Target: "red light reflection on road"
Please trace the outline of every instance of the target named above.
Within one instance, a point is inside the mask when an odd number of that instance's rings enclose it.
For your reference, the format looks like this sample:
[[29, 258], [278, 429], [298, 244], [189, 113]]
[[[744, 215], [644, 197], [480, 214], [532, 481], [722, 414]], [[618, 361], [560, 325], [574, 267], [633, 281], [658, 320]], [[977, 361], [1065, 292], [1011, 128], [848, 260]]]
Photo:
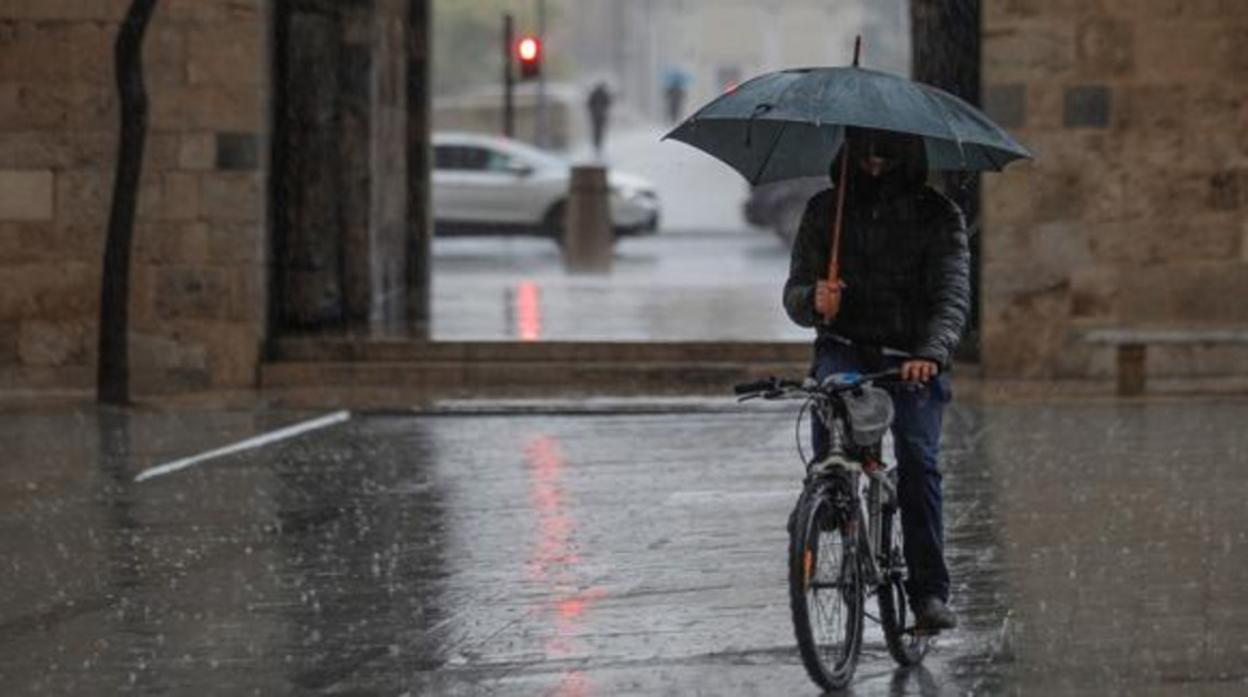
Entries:
[[[530, 496], [536, 516], [536, 538], [527, 563], [530, 580], [545, 586], [548, 596], [542, 617], [548, 618], [554, 631], [545, 644], [546, 654], [553, 658], [566, 658], [585, 654], [580, 639], [585, 621], [596, 601], [606, 596], [606, 589], [600, 586], [585, 587], [587, 574], [579, 568], [582, 558], [576, 538], [578, 525], [569, 505], [569, 499], [562, 482], [566, 462], [556, 437], [541, 435], [534, 438], [524, 450], [531, 485]], [[579, 671], [571, 671], [566, 674], [554, 694], [570, 697], [585, 697], [593, 692], [588, 677]]]
[[541, 339], [542, 333], [542, 318], [540, 302], [540, 289], [534, 281], [523, 281], [516, 287], [515, 299], [516, 334], [521, 341], [537, 341]]

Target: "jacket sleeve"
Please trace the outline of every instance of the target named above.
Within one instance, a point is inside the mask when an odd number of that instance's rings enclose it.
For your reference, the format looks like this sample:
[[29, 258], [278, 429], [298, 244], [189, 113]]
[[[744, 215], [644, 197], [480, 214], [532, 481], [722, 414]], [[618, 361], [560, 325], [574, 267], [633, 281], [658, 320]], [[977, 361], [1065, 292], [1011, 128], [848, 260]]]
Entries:
[[814, 327], [817, 320], [814, 305], [815, 283], [826, 274], [826, 264], [819, 235], [827, 233], [820, 224], [821, 217], [818, 212], [826, 197], [822, 195], [817, 195], [808, 201], [792, 250], [789, 276], [783, 290], [783, 305], [790, 318], [797, 324], [804, 327]]
[[963, 215], [956, 205], [946, 199], [942, 203], [936, 237], [927, 251], [925, 262], [925, 290], [930, 303], [930, 312], [915, 355], [934, 361], [945, 369], [950, 365], [953, 353], [959, 342], [966, 325], [970, 308], [970, 258], [967, 232]]

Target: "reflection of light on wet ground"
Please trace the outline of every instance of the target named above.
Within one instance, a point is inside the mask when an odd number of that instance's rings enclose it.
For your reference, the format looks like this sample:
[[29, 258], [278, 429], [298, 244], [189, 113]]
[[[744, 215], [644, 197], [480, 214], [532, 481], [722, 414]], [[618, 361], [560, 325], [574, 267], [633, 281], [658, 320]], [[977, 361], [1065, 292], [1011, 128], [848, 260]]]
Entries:
[[[606, 596], [605, 588], [595, 586], [581, 591], [583, 572], [578, 568], [582, 559], [575, 538], [578, 523], [569, 511], [568, 500], [561, 483], [566, 461], [556, 438], [548, 435], [542, 435], [533, 439], [524, 450], [531, 486], [531, 496], [537, 517], [537, 539], [527, 563], [531, 579], [544, 583], [551, 596], [550, 604], [542, 611], [549, 616], [553, 630], [545, 645], [546, 656], [554, 658], [568, 658], [584, 652], [577, 637], [581, 635], [585, 616], [596, 601]], [[569, 697], [582, 697], [592, 692], [588, 678], [582, 672], [573, 670], [566, 674], [553, 694]]]
[[534, 281], [523, 281], [517, 285], [515, 298], [516, 335], [523, 341], [535, 341], [541, 339], [542, 323], [539, 287]]

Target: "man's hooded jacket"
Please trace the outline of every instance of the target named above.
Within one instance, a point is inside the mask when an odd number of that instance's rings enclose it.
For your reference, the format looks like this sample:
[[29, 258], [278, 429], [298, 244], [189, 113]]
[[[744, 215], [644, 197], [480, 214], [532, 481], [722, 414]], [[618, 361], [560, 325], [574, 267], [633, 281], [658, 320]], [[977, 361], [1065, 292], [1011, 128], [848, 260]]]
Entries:
[[[820, 338], [832, 334], [865, 346], [886, 346], [937, 362], [946, 369], [966, 324], [970, 305], [968, 240], [963, 215], [953, 202], [926, 184], [926, 159], [920, 138], [906, 138], [893, 143], [894, 155], [899, 147], [905, 152], [901, 163], [878, 178], [866, 175], [851, 161], [841, 237], [840, 272], [844, 285], [839, 314], [826, 325], [814, 310], [815, 283], [827, 276], [832, 224], [836, 201], [834, 189], [823, 190], [809, 201], [793, 248], [789, 277], [782, 297], [787, 314], [801, 326], [816, 326]], [[831, 171], [839, 172], [839, 156]]]

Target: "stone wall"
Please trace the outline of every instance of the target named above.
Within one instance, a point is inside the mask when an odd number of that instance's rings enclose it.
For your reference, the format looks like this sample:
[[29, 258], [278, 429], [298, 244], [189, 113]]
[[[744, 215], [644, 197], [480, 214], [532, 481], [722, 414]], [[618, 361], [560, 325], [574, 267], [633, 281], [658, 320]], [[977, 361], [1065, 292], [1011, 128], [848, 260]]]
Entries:
[[[254, 385], [265, 324], [266, 195], [269, 111], [268, 4], [267, 0], [160, 0], [145, 41], [145, 70], [150, 101], [149, 128], [133, 250], [130, 341], [132, 385], [137, 393]], [[93, 388], [103, 246], [112, 191], [119, 119], [113, 72], [113, 41], [129, 0], [0, 0], [0, 293], [0, 389]]]
[[[1103, 377], [1113, 368], [1110, 349], [1088, 347], [1077, 338], [1082, 326], [1139, 326], [1248, 325], [1248, 47], [1248, 3], [1237, 0], [984, 0], [983, 58], [984, 102], [991, 114], [1033, 149], [1036, 160], [984, 178], [983, 356], [986, 375], [997, 377]], [[1190, 348], [1150, 352], [1150, 373], [1157, 375], [1248, 373], [1248, 357], [1243, 350]]]

